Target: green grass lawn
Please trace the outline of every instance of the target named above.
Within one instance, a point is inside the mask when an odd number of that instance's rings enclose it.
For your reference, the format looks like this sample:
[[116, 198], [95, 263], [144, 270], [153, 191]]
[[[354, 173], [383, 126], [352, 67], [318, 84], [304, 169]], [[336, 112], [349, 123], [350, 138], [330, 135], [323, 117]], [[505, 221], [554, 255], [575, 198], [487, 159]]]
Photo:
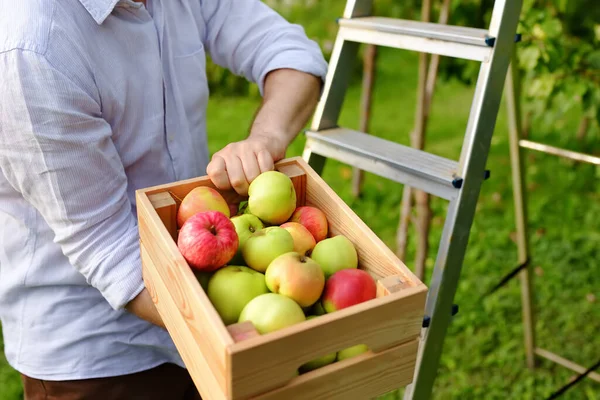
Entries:
[[[461, 307], [449, 330], [434, 390], [435, 399], [541, 399], [567, 382], [574, 374], [564, 368], [542, 360], [537, 371], [529, 371], [525, 366], [522, 335], [519, 282], [514, 280], [488, 299], [480, 300], [485, 292], [516, 265], [516, 251], [506, 116], [503, 107], [496, 128], [488, 164], [492, 178], [484, 183], [455, 302]], [[600, 169], [585, 165], [574, 165], [551, 156], [529, 153], [527, 175], [529, 185], [531, 244], [535, 273], [538, 345], [585, 365], [592, 365], [600, 356], [600, 306], [600, 217], [600, 192], [598, 188]], [[382, 51], [374, 97], [372, 133], [407, 144], [414, 117], [416, 78], [416, 54], [397, 51]], [[351, 170], [347, 165], [331, 161], [326, 166], [323, 177], [384, 242], [394, 249], [402, 186], [367, 173], [362, 198], [353, 199], [350, 192]], [[440, 84], [434, 100], [426, 146], [428, 151], [454, 158], [458, 157], [474, 89], [450, 82]], [[208, 124], [211, 152], [216, 151], [229, 142], [243, 139], [259, 101], [251, 98], [222, 98], [216, 93], [209, 105]], [[21, 397], [19, 378], [0, 357], [0, 400], [15, 400]], [[445, 201], [432, 199], [434, 213], [428, 271], [430, 277], [444, 220]], [[341, 119], [341, 125], [357, 129], [360, 91], [359, 85], [353, 85], [349, 91]], [[570, 116], [556, 133], [532, 135], [534, 139], [563, 145], [576, 128], [578, 116]], [[567, 392], [563, 399], [600, 399], [600, 384], [587, 380]], [[289, 149], [288, 156], [300, 155], [305, 139], [301, 134]], [[410, 244], [407, 265], [412, 268], [414, 240]], [[391, 393], [384, 398], [397, 398], [400, 393]], [[588, 143], [598, 143], [597, 133]]]

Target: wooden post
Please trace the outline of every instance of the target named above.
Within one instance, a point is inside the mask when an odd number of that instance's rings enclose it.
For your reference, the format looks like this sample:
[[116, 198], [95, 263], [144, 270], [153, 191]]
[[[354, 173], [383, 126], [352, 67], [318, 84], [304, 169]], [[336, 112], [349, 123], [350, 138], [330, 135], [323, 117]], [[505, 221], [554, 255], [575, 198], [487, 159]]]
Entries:
[[[430, 204], [430, 196], [424, 191], [414, 191], [410, 187], [404, 186], [400, 218], [397, 235], [397, 255], [400, 259], [405, 260], [408, 232], [412, 203], [413, 191], [417, 209], [417, 216], [416, 231], [418, 235], [417, 250], [415, 260], [415, 274], [423, 280], [429, 245], [429, 234], [432, 215]], [[427, 54], [420, 53], [419, 66], [419, 80], [417, 110], [414, 130], [411, 136], [411, 145], [416, 148], [424, 149], [426, 129], [434, 91], [437, 79], [439, 67], [439, 54], [432, 55], [427, 68]], [[444, 0], [439, 18], [439, 24], [447, 24], [449, 17], [451, 3], [450, 0]], [[431, 6], [428, 0], [423, 1], [422, 21], [429, 21]]]
[[[362, 90], [360, 110], [360, 125], [359, 130], [365, 133], [369, 133], [369, 129], [371, 113], [373, 85], [374, 87], [375, 72], [377, 49], [376, 45], [370, 44], [366, 46], [363, 62], [363, 73]], [[356, 197], [360, 196], [360, 194], [364, 177], [364, 172], [357, 167], [353, 167], [352, 193]]]

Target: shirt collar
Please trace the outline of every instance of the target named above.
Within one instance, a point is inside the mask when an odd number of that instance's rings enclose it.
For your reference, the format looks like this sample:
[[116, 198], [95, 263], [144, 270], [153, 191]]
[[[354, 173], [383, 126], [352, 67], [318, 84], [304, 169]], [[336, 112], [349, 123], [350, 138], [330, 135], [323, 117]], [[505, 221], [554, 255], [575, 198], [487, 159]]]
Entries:
[[112, 12], [116, 5], [120, 0], [79, 0], [80, 2], [86, 9], [94, 19], [98, 25], [102, 24], [108, 16]]

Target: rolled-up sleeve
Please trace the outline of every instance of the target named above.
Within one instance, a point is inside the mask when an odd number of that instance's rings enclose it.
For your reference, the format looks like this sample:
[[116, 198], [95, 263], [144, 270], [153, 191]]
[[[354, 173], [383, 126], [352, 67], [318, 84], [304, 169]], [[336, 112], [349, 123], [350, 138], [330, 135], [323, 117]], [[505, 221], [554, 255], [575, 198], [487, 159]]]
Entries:
[[[14, 188], [38, 211], [55, 234], [55, 242], [59, 244], [71, 263], [86, 279], [89, 284], [98, 289], [114, 309], [122, 308], [144, 288], [139, 252], [137, 223], [127, 194], [127, 176], [112, 138], [111, 126], [102, 118], [99, 102], [95, 96], [64, 73], [55, 68], [42, 55], [32, 52], [15, 50], [0, 55], [0, 169]], [[52, 265], [47, 265], [48, 273], [52, 273]]]
[[261, 94], [264, 94], [264, 79], [270, 71], [281, 68], [295, 69], [318, 76], [324, 81], [327, 70], [327, 64], [317, 43], [307, 37], [303, 28], [299, 25], [290, 23], [260, 0], [245, 0], [241, 1], [225, 0], [214, 1], [200, 0], [203, 17], [207, 27], [204, 39], [204, 44], [215, 63], [257, 84]]

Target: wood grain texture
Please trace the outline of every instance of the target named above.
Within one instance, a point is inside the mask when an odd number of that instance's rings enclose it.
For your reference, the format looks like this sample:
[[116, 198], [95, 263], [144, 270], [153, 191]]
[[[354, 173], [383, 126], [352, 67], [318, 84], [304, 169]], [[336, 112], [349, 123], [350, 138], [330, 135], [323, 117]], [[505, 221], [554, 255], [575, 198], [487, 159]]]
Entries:
[[238, 342], [252, 338], [259, 337], [260, 333], [255, 328], [251, 321], [243, 321], [245, 322], [232, 324], [227, 326], [228, 331], [235, 342]]
[[355, 345], [364, 343], [375, 353], [412, 340], [420, 334], [426, 290], [423, 284], [396, 293], [366, 302], [258, 337], [237, 343], [231, 347], [231, 377], [234, 383], [233, 394], [241, 398], [281, 386], [291, 379], [300, 365], [315, 358]]
[[387, 296], [388, 295], [399, 292], [412, 286], [410, 282], [403, 280], [403, 277], [399, 275], [393, 275], [377, 280], [377, 297]]
[[197, 339], [187, 327], [186, 321], [180, 313], [176, 312], [178, 306], [171, 296], [167, 287], [158, 272], [158, 268], [142, 243], [141, 248], [141, 256], [143, 264], [143, 273], [145, 284], [180, 354], [197, 388], [205, 399], [218, 400], [226, 400], [227, 397], [218, 383], [218, 379], [215, 375], [216, 370], [206, 357], [201, 346], [189, 345], [195, 343]]
[[412, 381], [415, 364], [415, 356], [418, 344], [417, 339], [379, 353], [368, 352], [349, 359], [331, 364], [298, 377], [286, 386], [252, 398], [258, 400], [356, 400], [371, 399], [407, 385]]
[[214, 308], [185, 260], [149, 201], [148, 197], [140, 195], [137, 201], [138, 206], [140, 241], [154, 264], [157, 274], [165, 286], [175, 306], [168, 312], [181, 314], [182, 319], [177, 321], [182, 325], [176, 329], [189, 331], [194, 339], [189, 345], [199, 346], [207, 362], [213, 367], [213, 371], [218, 382], [222, 388], [227, 387], [227, 378], [225, 374], [226, 358], [226, 347], [234, 343]]
[[176, 240], [177, 236], [177, 225], [176, 221], [177, 211], [177, 204], [171, 194], [165, 191], [147, 196], [152, 204], [158, 215], [158, 216], [163, 223], [173, 239]]

